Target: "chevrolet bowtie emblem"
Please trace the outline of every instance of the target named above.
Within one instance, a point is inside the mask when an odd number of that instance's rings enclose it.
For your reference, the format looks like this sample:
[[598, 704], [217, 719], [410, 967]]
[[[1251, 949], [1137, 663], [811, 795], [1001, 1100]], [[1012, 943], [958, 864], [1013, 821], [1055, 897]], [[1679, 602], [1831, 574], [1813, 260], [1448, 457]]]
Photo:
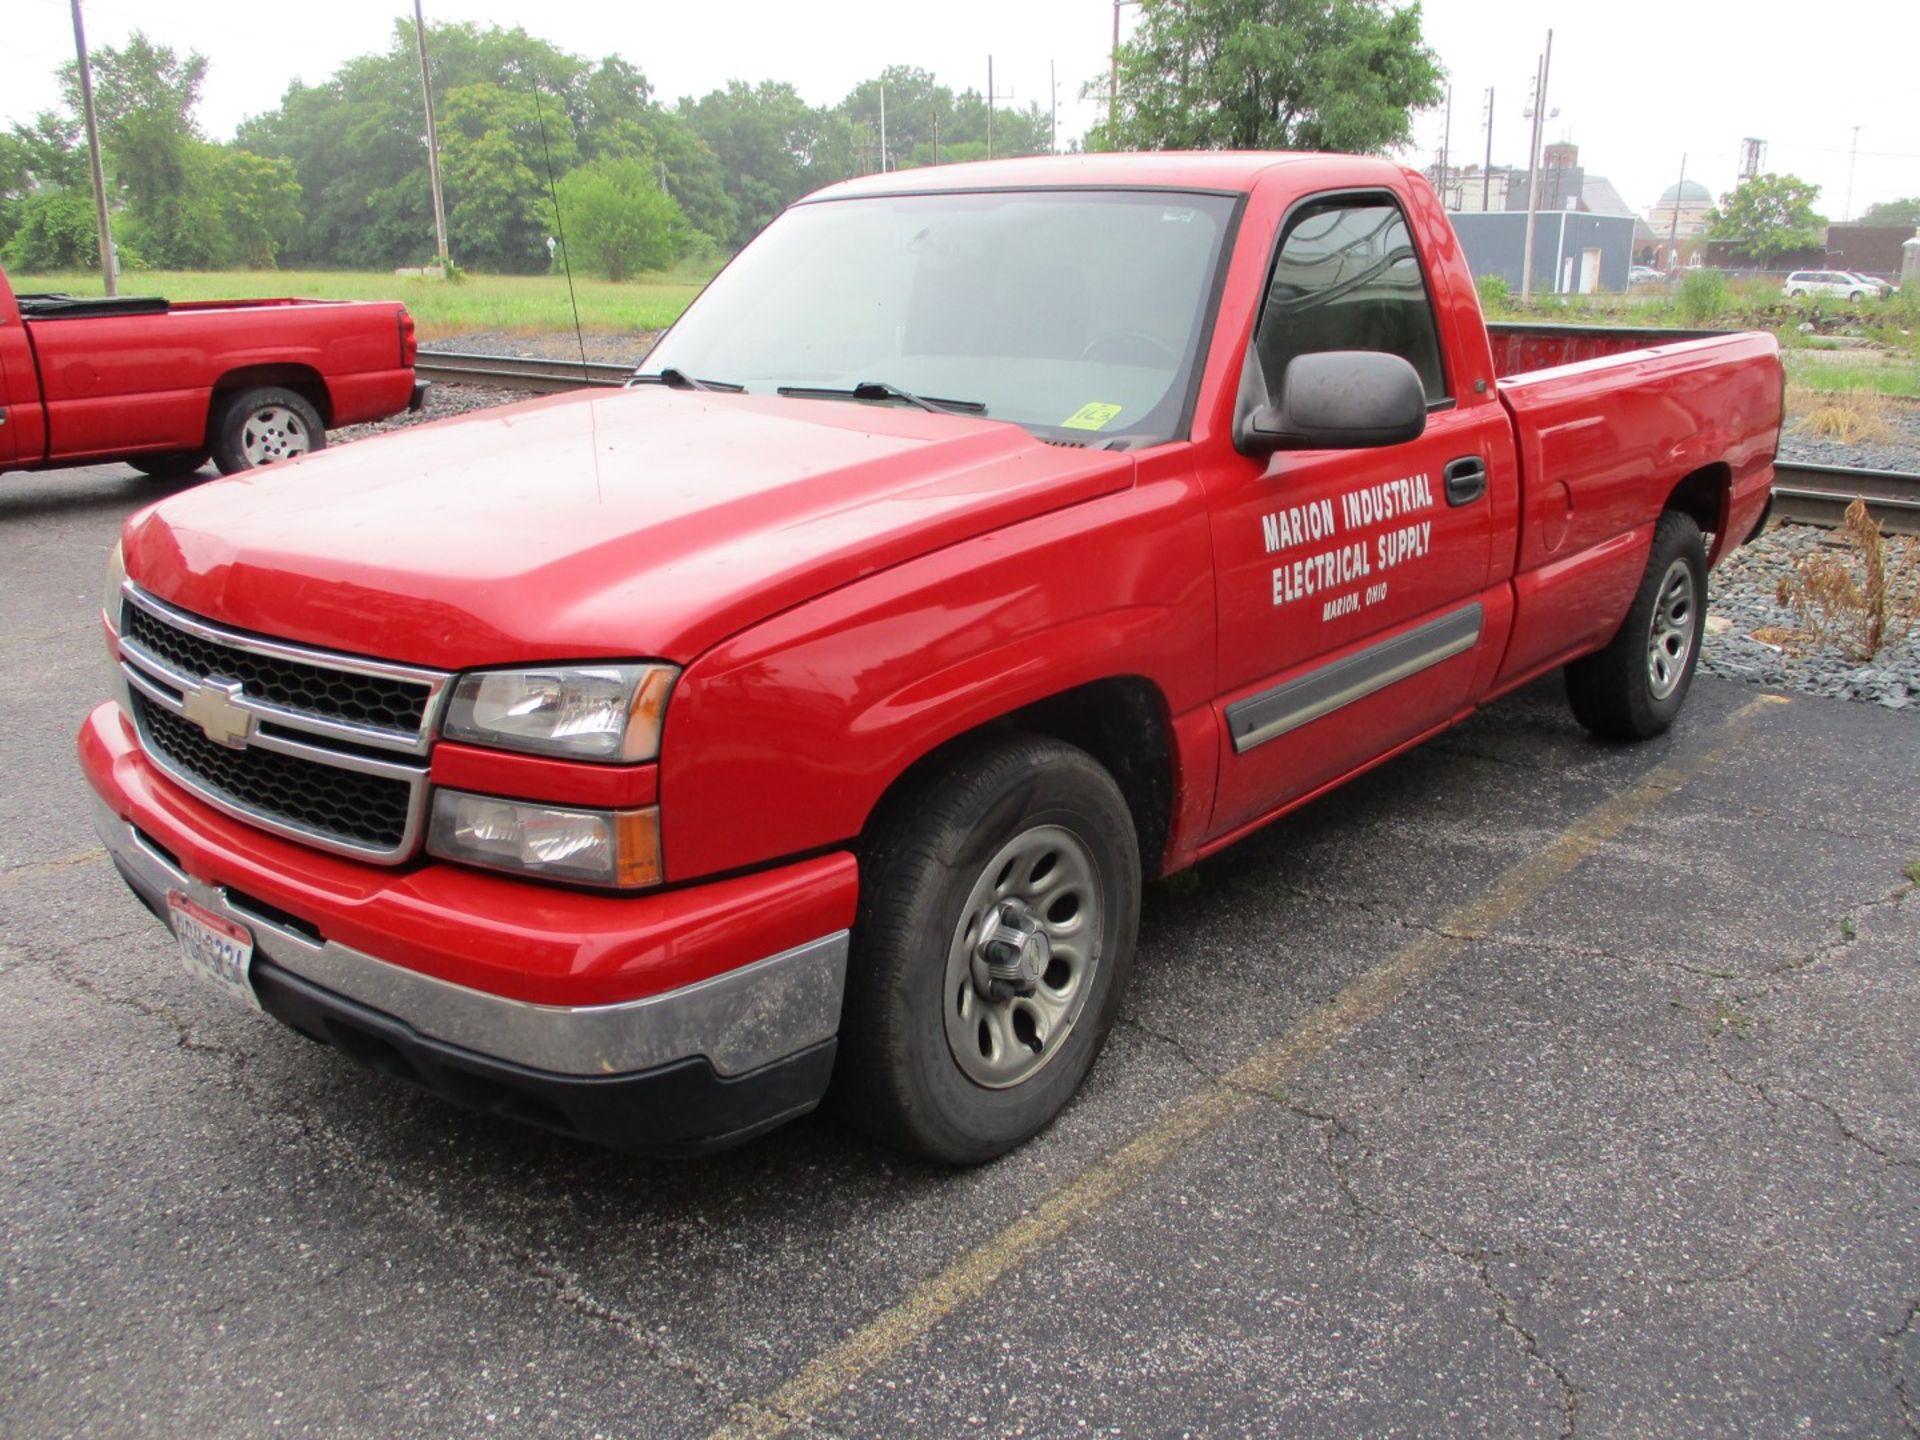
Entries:
[[208, 680], [182, 694], [182, 712], [185, 718], [201, 727], [208, 738], [228, 748], [245, 748], [254, 728], [254, 717], [235, 702], [242, 689], [240, 682]]

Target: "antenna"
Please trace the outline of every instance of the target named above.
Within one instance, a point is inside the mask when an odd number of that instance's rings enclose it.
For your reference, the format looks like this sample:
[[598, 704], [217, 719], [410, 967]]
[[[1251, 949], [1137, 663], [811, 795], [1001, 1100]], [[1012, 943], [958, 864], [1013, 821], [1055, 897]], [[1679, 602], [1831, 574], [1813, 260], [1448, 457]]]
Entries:
[[571, 272], [570, 261], [557, 193], [537, 79], [529, 74], [529, 82], [535, 105], [556, 228], [574, 323], [582, 371], [583, 384], [590, 383], [588, 364], [584, 348], [584, 341]]

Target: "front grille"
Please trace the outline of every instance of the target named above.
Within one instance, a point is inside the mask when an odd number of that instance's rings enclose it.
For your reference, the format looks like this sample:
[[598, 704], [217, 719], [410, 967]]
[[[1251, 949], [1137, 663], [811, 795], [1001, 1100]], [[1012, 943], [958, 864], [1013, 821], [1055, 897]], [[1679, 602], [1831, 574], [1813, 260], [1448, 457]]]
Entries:
[[179, 670], [197, 678], [216, 676], [241, 683], [247, 696], [296, 711], [401, 733], [419, 734], [432, 691], [429, 684], [333, 669], [251, 651], [189, 633], [136, 604], [125, 607], [126, 637]]
[[399, 850], [407, 836], [413, 786], [404, 780], [365, 774], [261, 748], [232, 749], [207, 739], [198, 728], [137, 694], [133, 699], [137, 721], [157, 757], [218, 798], [289, 826], [380, 850]]
[[175, 609], [129, 584], [121, 608], [121, 672], [131, 713], [155, 766], [210, 804], [264, 829], [325, 849], [384, 864], [407, 862], [417, 850], [428, 792], [427, 777], [437, 705], [451, 677], [442, 672], [314, 650], [233, 630]]

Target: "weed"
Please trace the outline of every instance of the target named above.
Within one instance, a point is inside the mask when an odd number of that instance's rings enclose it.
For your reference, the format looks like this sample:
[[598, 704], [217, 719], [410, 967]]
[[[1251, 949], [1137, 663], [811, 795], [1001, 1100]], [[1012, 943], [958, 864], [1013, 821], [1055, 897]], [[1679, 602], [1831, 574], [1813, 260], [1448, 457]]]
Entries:
[[1841, 916], [1839, 923], [1839, 931], [1842, 938], [1850, 942], [1857, 938], [1857, 924], [1851, 916]]
[[1165, 892], [1172, 897], [1187, 897], [1198, 893], [1202, 885], [1199, 867], [1195, 866], [1174, 873], [1166, 877], [1162, 883]]
[[1915, 860], [1904, 867], [1903, 873], [1907, 880], [1920, 886], [1920, 860]]
[[1714, 1038], [1730, 1033], [1737, 1039], [1750, 1039], [1756, 1024], [1756, 1018], [1723, 1002], [1718, 1002], [1709, 1020], [1709, 1037]]
[[1816, 549], [1803, 557], [1777, 587], [1776, 602], [1795, 611], [1804, 628], [1803, 638], [1817, 644], [1832, 644], [1855, 660], [1869, 660], [1883, 647], [1901, 643], [1920, 621], [1920, 537], [1889, 541], [1858, 498], [1847, 509], [1839, 534], [1845, 550]]
[[1681, 283], [1678, 300], [1681, 313], [1689, 325], [1704, 326], [1719, 318], [1728, 307], [1730, 294], [1726, 279], [1716, 270], [1690, 270]]
[[1888, 418], [1888, 401], [1875, 391], [1853, 390], [1822, 393], [1796, 383], [1788, 391], [1787, 414], [1793, 417], [1793, 428], [1797, 431], [1850, 444], [1891, 442], [1895, 435]]
[[1483, 274], [1476, 279], [1475, 285], [1483, 312], [1489, 316], [1504, 316], [1512, 313], [1511, 287], [1502, 276], [1491, 274]]

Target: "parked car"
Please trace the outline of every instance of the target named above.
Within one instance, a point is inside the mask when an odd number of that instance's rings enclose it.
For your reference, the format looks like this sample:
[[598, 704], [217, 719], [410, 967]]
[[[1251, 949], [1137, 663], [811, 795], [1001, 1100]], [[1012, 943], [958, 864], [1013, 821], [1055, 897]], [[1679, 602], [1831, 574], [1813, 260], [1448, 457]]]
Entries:
[[1789, 298], [1799, 298], [1805, 296], [1826, 296], [1845, 299], [1850, 303], [1857, 303], [1870, 296], [1877, 296], [1880, 292], [1879, 282], [1871, 281], [1844, 271], [1797, 271], [1790, 274], [1783, 286], [1783, 293]]
[[1660, 271], [1650, 266], [1642, 265], [1634, 265], [1630, 267], [1629, 278], [1630, 284], [1651, 283], [1659, 283], [1664, 281], [1667, 277]]
[[1215, 153], [1048, 157], [872, 175], [792, 205], [687, 309], [624, 392], [548, 396], [172, 496], [130, 518], [111, 562], [103, 609], [113, 691], [77, 737], [101, 835], [126, 883], [178, 937], [187, 966], [234, 997], [381, 1070], [502, 1115], [642, 1151], [697, 1151], [746, 1139], [839, 1094], [852, 1124], [941, 1162], [983, 1162], [1036, 1133], [1074, 1096], [1122, 1006], [1144, 883], [1184, 868], [1561, 665], [1574, 717], [1603, 737], [1645, 739], [1674, 723], [1700, 657], [1709, 571], [1764, 521], [1781, 421], [1782, 359], [1772, 336], [1485, 325], [1447, 215], [1423, 178], [1379, 158]]
[[1866, 287], [1868, 296], [1875, 298], [1886, 298], [1895, 292], [1896, 288], [1892, 283], [1861, 272], [1845, 272], [1854, 280]]
[[149, 474], [193, 471], [212, 458], [224, 474], [288, 460], [324, 447], [327, 428], [380, 419], [422, 404], [427, 387], [415, 379], [415, 336], [412, 318], [400, 303], [271, 299], [174, 303], [155, 297], [82, 298], [63, 294], [15, 294], [0, 271], [0, 473], [122, 460]]

